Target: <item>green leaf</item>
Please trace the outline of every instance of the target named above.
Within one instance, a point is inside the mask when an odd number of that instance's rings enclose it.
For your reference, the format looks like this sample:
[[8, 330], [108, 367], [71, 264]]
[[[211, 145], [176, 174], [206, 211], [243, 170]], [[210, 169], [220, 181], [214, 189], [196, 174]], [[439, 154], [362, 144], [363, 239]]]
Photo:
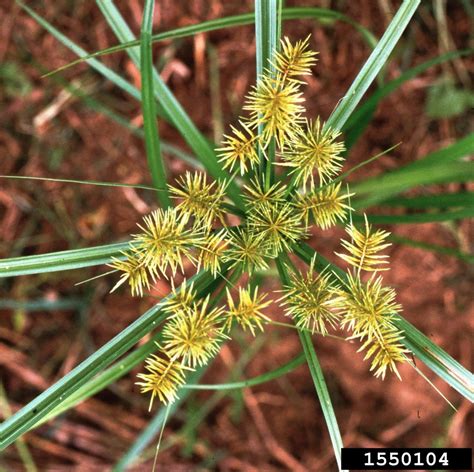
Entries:
[[153, 20], [154, 0], [146, 0], [143, 16], [141, 31], [140, 62], [141, 84], [141, 94], [147, 159], [151, 174], [153, 183], [156, 189], [164, 189], [166, 190], [158, 192], [158, 198], [162, 207], [166, 208], [171, 206], [171, 202], [166, 184], [166, 174], [161, 153], [160, 142], [157, 125], [156, 114], [157, 114], [153, 87], [152, 64], [153, 58], [152, 54], [151, 37]]
[[[152, 37], [152, 42], [156, 42], [187, 37], [202, 33], [252, 24], [255, 24], [255, 14], [252, 12], [239, 15], [225, 17], [206, 21], [193, 25], [178, 28], [165, 32], [154, 34]], [[377, 44], [377, 40], [371, 32], [365, 28], [359, 23], [339, 12], [324, 8], [302, 7], [295, 7], [291, 8], [282, 8], [282, 20], [297, 20], [307, 18], [322, 22], [324, 24], [340, 21], [347, 23], [354, 27], [361, 35], [368, 45], [372, 48]], [[140, 45], [140, 40], [134, 39], [86, 55], [55, 70], [45, 75], [46, 77], [78, 64], [94, 58], [126, 50]]]
[[390, 23], [384, 34], [355, 79], [347, 92], [332, 113], [325, 126], [335, 129], [342, 129], [342, 128], [369, 87], [386, 62], [420, 3], [420, 0], [405, 0]]
[[305, 354], [300, 354], [289, 362], [278, 368], [255, 377], [244, 380], [229, 383], [213, 384], [196, 384], [188, 383], [182, 387], [185, 389], [200, 390], [223, 390], [242, 389], [262, 384], [278, 378], [285, 375], [304, 363], [305, 359]]
[[[439, 222], [463, 219], [471, 218], [474, 217], [474, 206], [466, 208], [443, 212], [434, 212], [418, 213], [398, 215], [375, 215], [371, 214], [367, 215], [367, 218], [370, 223], [379, 224], [409, 224], [422, 223]], [[363, 223], [364, 221], [364, 216], [359, 214], [353, 214], [352, 218], [354, 222]]]
[[70, 250], [38, 255], [26, 256], [0, 260], [0, 278], [5, 277], [69, 270], [110, 263], [113, 257], [122, 258], [121, 252], [130, 248], [130, 242], [123, 242], [112, 244], [88, 248]]
[[[214, 178], [220, 180], [229, 180], [229, 175], [223, 171], [217, 160], [214, 150], [207, 140], [199, 131], [181, 105], [176, 99], [155, 69], [153, 69], [153, 77], [154, 95], [156, 99], [166, 111], [172, 123], [180, 133], [198, 158]], [[98, 2], [98, 5], [107, 21], [120, 42], [126, 42], [135, 40], [134, 36], [129, 27], [112, 1]], [[233, 180], [227, 187], [227, 192], [230, 198], [239, 206], [243, 206], [244, 204], [240, 191]], [[126, 50], [134, 63], [139, 67], [140, 63], [140, 53], [138, 48], [134, 47]]]
[[436, 65], [461, 57], [471, 55], [474, 50], [469, 48], [468, 50], [452, 51], [429, 60], [406, 71], [398, 77], [379, 88], [364, 102], [358, 107], [354, 111], [344, 125], [343, 129], [345, 132], [345, 142], [347, 150], [351, 148], [371, 121], [377, 107], [381, 100], [393, 92], [406, 82], [421, 74], [428, 69]]
[[[165, 320], [166, 315], [160, 312], [161, 305], [168, 297], [150, 309], [134, 322], [123, 330], [111, 340], [86, 359], [65, 376], [0, 425], [0, 451], [16, 440], [20, 435], [36, 426], [52, 411], [59, 406], [98, 373], [107, 367], [125, 353], [143, 337]], [[214, 284], [214, 279], [206, 272], [201, 272], [190, 279], [193, 283], [200, 297]]]
[[[323, 413], [329, 432], [333, 449], [335, 455], [339, 470], [341, 470], [341, 452], [343, 444], [339, 428], [329, 393], [320, 364], [313, 346], [310, 333], [306, 331], [298, 330], [300, 341], [303, 347], [305, 357], [313, 380]], [[285, 253], [283, 262], [282, 257], [277, 258], [276, 262], [280, 277], [283, 286], [290, 286], [291, 284], [289, 276], [287, 272], [287, 266], [295, 269], [291, 261]]]
[[474, 192], [460, 192], [456, 193], [447, 193], [424, 195], [413, 197], [395, 197], [383, 201], [382, 205], [385, 206], [396, 207], [401, 206], [407, 208], [413, 208], [417, 209], [424, 208], [444, 208], [453, 207], [474, 206]]
[[[447, 383], [467, 399], [472, 399], [472, 374], [443, 350], [437, 346], [427, 337], [401, 316], [397, 315], [396, 326], [404, 332], [403, 344], [414, 353], [434, 372]], [[331, 271], [339, 277], [343, 281], [347, 276], [345, 272], [337, 266], [332, 264], [319, 253], [316, 259], [315, 270], [319, 272], [329, 267]], [[295, 247], [295, 254], [302, 260], [308, 264], [310, 264], [315, 252], [311, 247], [304, 243]]]

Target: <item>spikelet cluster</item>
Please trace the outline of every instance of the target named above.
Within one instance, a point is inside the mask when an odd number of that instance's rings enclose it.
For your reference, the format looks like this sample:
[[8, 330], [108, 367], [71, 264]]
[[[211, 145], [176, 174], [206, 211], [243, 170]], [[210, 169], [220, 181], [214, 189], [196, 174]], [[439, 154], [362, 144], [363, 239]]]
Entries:
[[291, 274], [291, 278], [289, 286], [285, 287], [285, 294], [282, 298], [284, 301], [285, 311], [287, 315], [293, 318], [297, 327], [310, 330], [313, 334], [317, 332], [323, 335], [328, 334], [327, 325], [335, 329], [341, 316], [334, 310], [334, 303], [335, 295], [340, 287], [331, 281], [331, 274], [327, 272], [316, 274], [314, 269], [315, 259], [314, 257], [306, 274], [300, 272]]
[[[396, 314], [401, 311], [401, 306], [395, 302], [396, 295], [393, 288], [383, 286], [383, 279], [377, 272], [388, 269], [383, 265], [388, 263], [386, 255], [380, 255], [381, 251], [391, 245], [385, 242], [389, 235], [387, 231], [378, 230], [374, 232], [368, 222], [367, 216], [364, 215], [365, 225], [363, 230], [357, 229], [353, 223], [347, 226], [346, 231], [350, 237], [350, 241], [342, 239], [342, 245], [347, 253], [337, 254], [352, 266], [353, 270], [348, 270], [347, 277], [343, 288], [339, 291], [339, 295], [334, 301], [334, 306], [342, 318], [341, 327], [352, 331], [351, 339], [358, 339], [362, 344], [359, 350], [367, 350], [364, 360], [371, 359], [371, 369], [376, 377], [384, 378], [388, 369], [400, 377], [396, 363], [404, 362], [406, 350], [402, 342], [403, 334], [394, 324]], [[363, 270], [372, 274], [366, 282], [361, 279]]]
[[[151, 404], [156, 397], [163, 403], [173, 402], [185, 380], [186, 373], [210, 362], [236, 326], [255, 335], [271, 320], [263, 313], [271, 303], [257, 288], [239, 287], [233, 296], [227, 288], [227, 307], [217, 306], [209, 295], [204, 300], [192, 282], [183, 281], [179, 287], [175, 286], [174, 277], [191, 263], [197, 271], [204, 270], [217, 280], [229, 273], [239, 276], [268, 270], [272, 260], [290, 252], [309, 235], [313, 225], [325, 230], [345, 221], [350, 213], [350, 191], [343, 188], [341, 174], [345, 149], [340, 131], [329, 127], [318, 117], [313, 120], [306, 119], [301, 78], [309, 74], [316, 63], [316, 54], [309, 49], [309, 38], [293, 43], [285, 37], [264, 71], [248, 94], [243, 108], [248, 116], [241, 117], [216, 151], [223, 168], [242, 176], [244, 207], [236, 209], [227, 201], [226, 193], [230, 181], [211, 181], [204, 172], [185, 172], [169, 189], [176, 207], [155, 210], [144, 218], [127, 251], [112, 260], [111, 266], [121, 274], [113, 290], [127, 282], [133, 296], [143, 296], [161, 276], [170, 279], [172, 290], [159, 306], [166, 315], [159, 355], [151, 355], [146, 362], [146, 372], [139, 375], [141, 392], [151, 393]], [[372, 229], [365, 217], [365, 226], [361, 229], [350, 223], [346, 228], [349, 239], [341, 241], [344, 252], [338, 255], [352, 267], [344, 280], [327, 269], [317, 273], [315, 257], [306, 271], [292, 271], [282, 299], [286, 313], [299, 329], [323, 335], [334, 329], [349, 330], [351, 339], [359, 340], [374, 374], [383, 378], [388, 370], [398, 374], [397, 364], [405, 359], [402, 334], [395, 326], [395, 313], [400, 310], [393, 288], [385, 287], [379, 272], [387, 268], [387, 256], [380, 253], [388, 247], [386, 231]], [[265, 158], [270, 151], [274, 156], [275, 172], [261, 172], [267, 165]], [[240, 218], [238, 224], [226, 215], [231, 210]], [[363, 275], [364, 271], [372, 274], [366, 281]]]

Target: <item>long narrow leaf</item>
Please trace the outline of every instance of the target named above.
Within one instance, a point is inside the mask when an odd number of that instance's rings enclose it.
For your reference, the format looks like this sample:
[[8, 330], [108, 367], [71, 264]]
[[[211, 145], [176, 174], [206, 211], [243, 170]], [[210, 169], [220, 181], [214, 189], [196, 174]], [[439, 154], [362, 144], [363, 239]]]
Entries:
[[332, 113], [327, 122], [327, 126], [336, 129], [341, 129], [352, 113], [375, 78], [383, 67], [416, 10], [421, 0], [405, 0], [390, 23], [384, 34], [345, 95]]
[[[239, 15], [230, 16], [201, 22], [197, 24], [181, 27], [165, 32], [154, 34], [152, 37], [152, 42], [157, 42], [187, 37], [202, 33], [252, 24], [255, 22], [255, 14], [252, 12]], [[304, 7], [282, 8], [282, 19], [287, 20], [310, 19], [327, 22], [340, 21], [347, 23], [354, 27], [361, 35], [370, 47], [375, 47], [377, 41], [373, 34], [359, 23], [339, 12], [324, 8]], [[68, 68], [91, 59], [114, 53], [123, 51], [140, 45], [140, 39], [125, 42], [94, 52], [69, 63], [45, 75], [48, 76], [64, 70]]]
[[[401, 316], [397, 316], [396, 325], [404, 332], [404, 338], [402, 341], [408, 349], [412, 350], [416, 355], [423, 354], [420, 358], [424, 363], [447, 383], [468, 399], [472, 399], [472, 374], [465, 368], [440, 348], [434, 349], [434, 345], [431, 340]], [[346, 276], [345, 272], [338, 267], [332, 264], [318, 253], [315, 270], [321, 271], [328, 267], [341, 279], [344, 280]], [[295, 248], [295, 254], [302, 260], [308, 264], [310, 264], [315, 252], [311, 247], [303, 243]]]
[[[57, 407], [95, 375], [116, 360], [127, 351], [144, 336], [156, 327], [165, 319], [167, 315], [160, 313], [162, 301], [153, 307], [85, 360], [60, 380], [29, 403], [0, 426], [0, 451], [13, 442], [22, 434], [40, 423], [44, 417]], [[213, 284], [214, 280], [207, 272], [201, 272], [192, 278], [196, 289], [200, 295]]]
[[[153, 69], [153, 78], [154, 96], [167, 112], [172, 122], [194, 152], [197, 158], [199, 158], [208, 171], [215, 179], [224, 180], [229, 178], [228, 174], [224, 172], [218, 162], [213, 148], [208, 141], [199, 131], [189, 116], [181, 105], [176, 99], [155, 69]], [[112, 0], [100, 0], [97, 3], [107, 21], [120, 42], [135, 41], [134, 35], [116, 7]], [[227, 188], [227, 192], [230, 198], [239, 206], [243, 206], [243, 200], [240, 194], [240, 191], [235, 182], [230, 182]], [[133, 62], [139, 67], [140, 63], [140, 54], [139, 49], [135, 47], [127, 50]]]
[[151, 41], [152, 26], [153, 22], [154, 0], [146, 0], [143, 16], [141, 32], [140, 66], [141, 78], [141, 94], [147, 159], [151, 174], [153, 183], [156, 189], [166, 189], [158, 193], [158, 198], [162, 207], [166, 208], [172, 205], [166, 186], [166, 174], [163, 162], [157, 125], [156, 114], [157, 114], [153, 88], [152, 61], [153, 61]]
[[[339, 470], [341, 470], [341, 452], [343, 444], [339, 428], [329, 393], [319, 361], [312, 343], [311, 336], [307, 331], [298, 330], [298, 332], [305, 356], [316, 390], [317, 394], [329, 432], [334, 452]], [[283, 286], [290, 286], [290, 281], [286, 266], [280, 258], [277, 258], [276, 262], [281, 281]], [[289, 257], [284, 259], [290, 264]]]
[[113, 244], [88, 248], [70, 250], [38, 255], [26, 256], [0, 260], [0, 278], [5, 277], [52, 272], [64, 270], [70, 270], [110, 263], [113, 257], [121, 257], [121, 252], [127, 250], [130, 246], [130, 242], [122, 242]]

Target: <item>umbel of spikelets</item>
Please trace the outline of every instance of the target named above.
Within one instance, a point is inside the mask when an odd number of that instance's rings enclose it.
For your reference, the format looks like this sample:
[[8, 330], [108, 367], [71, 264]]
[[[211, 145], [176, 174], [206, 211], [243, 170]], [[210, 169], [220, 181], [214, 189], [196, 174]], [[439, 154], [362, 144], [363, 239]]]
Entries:
[[[160, 304], [161, 311], [166, 314], [160, 355], [152, 355], [146, 361], [146, 372], [139, 375], [141, 391], [165, 403], [173, 402], [187, 372], [211, 362], [236, 325], [255, 336], [271, 320], [264, 314], [271, 301], [255, 287], [239, 287], [234, 297], [227, 287], [227, 307], [219, 306], [197, 289], [193, 283], [185, 280], [176, 288], [173, 281], [178, 271], [184, 272], [185, 260], [217, 279], [227, 274], [252, 276], [269, 268], [272, 259], [290, 252], [309, 235], [313, 225], [325, 230], [346, 220], [351, 211], [349, 190], [343, 189], [340, 175], [345, 147], [338, 130], [331, 129], [318, 117], [314, 120], [306, 119], [301, 77], [310, 74], [317, 54], [309, 50], [309, 37], [293, 44], [286, 37], [247, 96], [243, 108], [249, 116], [241, 117], [216, 151], [223, 168], [242, 176], [244, 207], [237, 209], [238, 223], [228, 217], [228, 210], [235, 211], [225, 195], [229, 181], [213, 181], [203, 172], [184, 172], [169, 189], [176, 208], [155, 210], [144, 218], [131, 242], [130, 249], [113, 260], [111, 266], [121, 274], [115, 288], [127, 282], [133, 295], [142, 296], [160, 276], [171, 280], [172, 291]], [[343, 250], [339, 255], [350, 267], [344, 278], [326, 269], [317, 274], [315, 257], [305, 272], [290, 268], [290, 277], [281, 299], [286, 313], [299, 329], [326, 335], [334, 329], [348, 330], [352, 339], [359, 341], [375, 375], [383, 378], [389, 370], [398, 374], [397, 365], [406, 359], [402, 333], [396, 327], [396, 314], [400, 309], [393, 289], [385, 286], [379, 272], [388, 266], [387, 256], [380, 253], [388, 247], [386, 231], [372, 229], [366, 217], [362, 228], [350, 222], [346, 227], [348, 238], [341, 241]], [[273, 149], [280, 174], [272, 181], [260, 172], [260, 161]], [[373, 275], [366, 280], [366, 272]]]

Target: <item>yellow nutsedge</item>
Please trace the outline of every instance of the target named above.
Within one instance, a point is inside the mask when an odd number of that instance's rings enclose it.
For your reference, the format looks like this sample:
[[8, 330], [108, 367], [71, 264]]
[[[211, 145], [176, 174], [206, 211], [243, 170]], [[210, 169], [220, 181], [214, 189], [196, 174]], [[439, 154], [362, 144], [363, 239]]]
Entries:
[[135, 235], [133, 241], [134, 248], [145, 267], [153, 273], [157, 273], [158, 269], [164, 276], [168, 268], [172, 269], [173, 276], [179, 266], [183, 270], [182, 260], [185, 257], [192, 259], [191, 249], [201, 242], [202, 236], [198, 233], [185, 229], [186, 222], [182, 217], [178, 215], [176, 209], [159, 209], [154, 211], [149, 215], [145, 216], [143, 220], [143, 226], [137, 225], [142, 229], [142, 233]]
[[310, 34], [306, 39], [298, 41], [293, 45], [287, 36], [280, 40], [281, 48], [280, 52], [276, 51], [274, 53], [274, 58], [271, 63], [282, 75], [284, 77], [292, 77], [300, 75], [307, 75], [311, 74], [311, 69], [317, 62], [316, 56], [318, 53], [308, 49]]
[[346, 230], [352, 241], [341, 240], [342, 246], [347, 250], [349, 254], [345, 254], [335, 253], [341, 258], [359, 270], [374, 271], [388, 270], [388, 267], [381, 267], [379, 265], [388, 264], [388, 255], [378, 254], [392, 244], [385, 242], [390, 233], [383, 230], [378, 230], [372, 233], [372, 228], [368, 222], [367, 215], [364, 214], [365, 224], [364, 231], [359, 231], [353, 224], [347, 225]]
[[338, 220], [343, 221], [346, 217], [347, 212], [352, 208], [344, 202], [354, 194], [345, 193], [340, 195], [341, 187], [341, 183], [337, 184], [331, 184], [306, 194], [300, 195], [295, 205], [300, 211], [307, 226], [311, 215], [316, 225], [325, 230], [336, 224]]
[[261, 270], [268, 269], [268, 265], [266, 261], [268, 254], [268, 243], [262, 234], [257, 234], [253, 232], [247, 227], [243, 228], [237, 228], [233, 231], [229, 233], [229, 246], [224, 255], [224, 261], [230, 263], [229, 270], [239, 265], [241, 270], [247, 272], [251, 275], [254, 270]]
[[248, 126], [244, 122], [240, 121], [240, 125], [242, 126], [246, 133], [242, 132], [231, 125], [233, 135], [225, 135], [224, 138], [223, 147], [217, 149], [219, 157], [220, 157], [219, 162], [223, 162], [224, 169], [228, 168], [232, 171], [236, 165], [240, 170], [240, 174], [243, 175], [247, 172], [249, 166], [251, 170], [259, 161], [259, 157], [257, 151], [257, 145], [258, 138]]
[[332, 179], [340, 172], [344, 158], [340, 155], [345, 149], [344, 143], [336, 140], [340, 135], [340, 132], [329, 128], [325, 129], [318, 116], [314, 122], [308, 121], [306, 127], [300, 129], [300, 131], [290, 142], [289, 148], [282, 156], [282, 161], [280, 165], [293, 168], [290, 173], [295, 175], [295, 183], [298, 185], [302, 184], [305, 189], [309, 183], [310, 189], [315, 187], [314, 175], [316, 171], [319, 176], [320, 183], [327, 183]]
[[304, 113], [304, 107], [300, 104], [305, 101], [297, 83], [293, 82], [282, 82], [282, 78], [279, 73], [275, 79], [265, 75], [260, 77], [258, 83], [249, 94], [244, 109], [251, 112], [249, 124], [253, 129], [262, 125], [262, 137], [264, 145], [267, 145], [271, 138], [274, 138], [281, 149], [287, 141], [294, 139], [298, 127], [302, 120], [301, 113]]
[[255, 337], [255, 329], [257, 328], [263, 331], [263, 324], [271, 320], [262, 313], [262, 310], [270, 305], [272, 301], [265, 301], [265, 295], [258, 295], [258, 288], [256, 286], [252, 296], [251, 289], [239, 287], [239, 296], [237, 304], [234, 302], [228, 288], [227, 289], [228, 308], [227, 317], [224, 327], [225, 329], [229, 330], [234, 320], [242, 327], [244, 331], [248, 328]]
[[223, 229], [217, 233], [207, 236], [203, 241], [199, 247], [199, 253], [197, 258], [198, 264], [198, 271], [202, 266], [205, 270], [209, 270], [214, 277], [216, 277], [221, 268], [224, 256], [224, 254], [228, 244], [227, 237], [227, 229]]
[[255, 176], [251, 181], [249, 185], [243, 185], [247, 193], [244, 197], [249, 208], [257, 206], [265, 206], [277, 204], [281, 204], [285, 202], [285, 197], [287, 186], [279, 182], [272, 185], [267, 189], [263, 183]]
[[155, 274], [149, 273], [142, 260], [139, 254], [133, 252], [122, 252], [122, 255], [127, 259], [123, 260], [113, 257], [112, 259], [112, 263], [108, 265], [116, 270], [121, 271], [120, 279], [112, 289], [111, 293], [115, 291], [120, 286], [125, 282], [128, 281], [132, 296], [138, 295], [142, 297], [144, 288], [149, 289], [150, 287], [150, 277], [153, 281]]
[[395, 300], [396, 293], [391, 287], [382, 287], [382, 278], [373, 274], [367, 283], [362, 282], [358, 275], [349, 272], [344, 290], [340, 290], [333, 303], [342, 317], [341, 328], [347, 328], [353, 332], [352, 337], [364, 342], [362, 350], [369, 346], [376, 346], [368, 351], [367, 357], [374, 355], [372, 362], [372, 369], [377, 369], [376, 372], [383, 377], [387, 366], [397, 374], [397, 370], [393, 368], [394, 363], [404, 360], [404, 354], [406, 350], [400, 342], [402, 334], [393, 324], [394, 317], [402, 308]]
[[268, 245], [269, 255], [274, 257], [284, 250], [290, 250], [293, 243], [303, 239], [306, 235], [306, 231], [302, 225], [300, 216], [291, 203], [287, 203], [252, 207], [248, 213], [248, 222], [249, 226], [254, 233], [261, 235]]
[[195, 304], [190, 310], [183, 311], [168, 321], [163, 330], [164, 347], [168, 355], [172, 358], [181, 358], [184, 364], [194, 368], [197, 365], [201, 366], [205, 364], [218, 352], [220, 343], [228, 337], [224, 334], [220, 325], [223, 313], [223, 309], [221, 307], [208, 311], [209, 296], [200, 304]]
[[215, 181], [209, 184], [206, 181], [206, 177], [205, 173], [199, 172], [190, 173], [188, 170], [185, 175], [178, 179], [178, 187], [169, 186], [171, 192], [174, 197], [181, 199], [176, 208], [182, 214], [185, 223], [193, 216], [197, 223], [207, 229], [211, 228], [212, 222], [216, 219], [223, 220], [224, 211], [223, 206], [225, 198], [226, 184]]
[[141, 387], [141, 393], [151, 392], [151, 396], [149, 410], [151, 410], [155, 396], [164, 404], [173, 403], [177, 398], [177, 391], [180, 386], [184, 385], [185, 381], [185, 370], [193, 370], [175, 360], [169, 359], [164, 359], [152, 354], [146, 360], [146, 366], [145, 368], [148, 373], [141, 373], [137, 375], [141, 382], [136, 382], [137, 385]]
[[339, 314], [333, 310], [333, 300], [337, 292], [338, 286], [331, 282], [331, 275], [329, 272], [317, 274], [314, 271], [315, 262], [316, 258], [314, 257], [307, 272], [303, 273], [299, 272], [290, 276], [290, 284], [285, 288], [286, 294], [280, 299], [284, 301], [286, 315], [294, 319], [297, 327], [310, 330], [313, 333], [318, 332], [325, 336], [328, 332], [327, 325], [335, 328], [340, 318]]
[[189, 283], [184, 279], [180, 286], [176, 289], [172, 280], [172, 289], [170, 294], [161, 301], [161, 309], [165, 312], [171, 314], [172, 317], [184, 311], [191, 309], [195, 304], [199, 302], [197, 299], [197, 294], [193, 282]]

